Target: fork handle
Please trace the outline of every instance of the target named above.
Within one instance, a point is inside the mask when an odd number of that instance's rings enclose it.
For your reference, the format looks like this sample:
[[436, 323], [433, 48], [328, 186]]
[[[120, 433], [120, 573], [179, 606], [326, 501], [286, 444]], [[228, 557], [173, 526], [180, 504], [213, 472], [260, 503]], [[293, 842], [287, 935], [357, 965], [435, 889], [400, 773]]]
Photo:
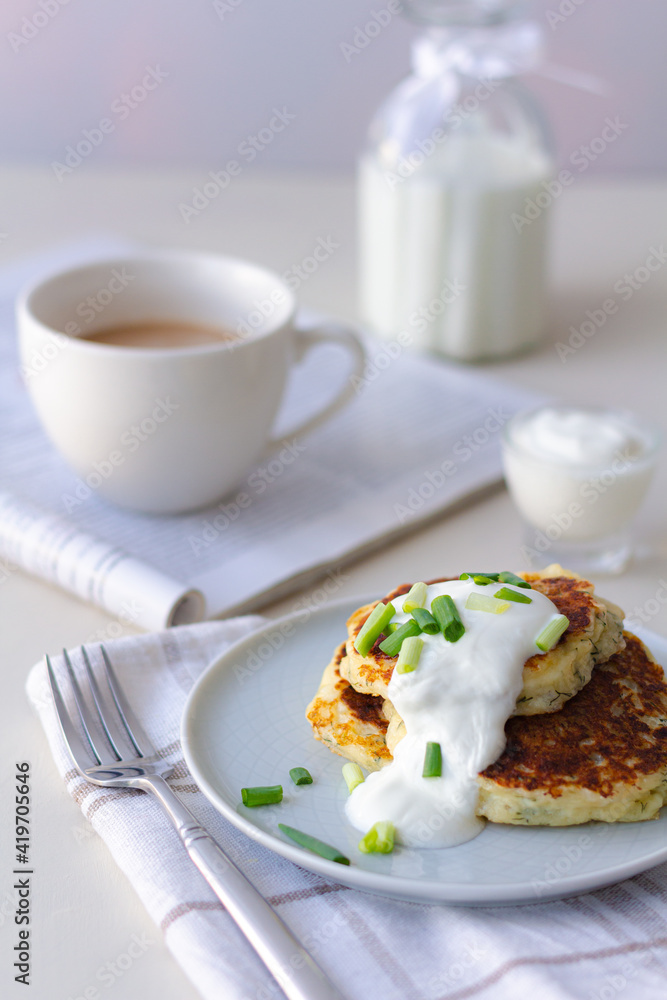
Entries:
[[175, 826], [191, 858], [217, 896], [290, 1000], [345, 1000], [279, 916], [174, 793], [165, 780], [156, 774], [135, 779], [132, 785], [153, 793], [159, 800]]

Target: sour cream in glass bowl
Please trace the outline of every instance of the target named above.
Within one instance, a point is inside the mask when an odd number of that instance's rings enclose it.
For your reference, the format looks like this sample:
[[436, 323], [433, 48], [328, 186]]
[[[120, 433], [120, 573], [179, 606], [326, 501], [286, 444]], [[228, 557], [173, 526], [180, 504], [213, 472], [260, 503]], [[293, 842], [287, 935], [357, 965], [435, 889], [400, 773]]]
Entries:
[[511, 495], [526, 524], [524, 554], [534, 566], [558, 562], [580, 572], [621, 572], [631, 556], [629, 526], [645, 495], [655, 468], [660, 436], [653, 427], [626, 412], [600, 408], [551, 405], [518, 414], [506, 425], [503, 437], [503, 462], [506, 481]]

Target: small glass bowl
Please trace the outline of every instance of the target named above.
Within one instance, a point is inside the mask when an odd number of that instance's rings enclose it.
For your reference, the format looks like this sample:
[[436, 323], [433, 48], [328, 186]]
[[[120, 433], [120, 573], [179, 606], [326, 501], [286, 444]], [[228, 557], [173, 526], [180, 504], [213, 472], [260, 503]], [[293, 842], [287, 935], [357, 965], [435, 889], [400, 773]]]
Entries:
[[[660, 439], [659, 431], [632, 414], [618, 410], [582, 406], [555, 405], [541, 407], [517, 414], [504, 428], [502, 446], [505, 479], [511, 495], [524, 520], [524, 544], [521, 552], [531, 565], [541, 568], [555, 561], [576, 572], [619, 573], [627, 566], [632, 550], [629, 527], [647, 491], [655, 468]], [[529, 433], [546, 418], [557, 422], [558, 436], [557, 445], [564, 447], [562, 456], [539, 448], [539, 440]], [[585, 443], [595, 451], [605, 430], [613, 430], [619, 436], [625, 433], [625, 441], [610, 454], [586, 457]], [[587, 441], [582, 441], [581, 417], [588, 421]], [[571, 458], [565, 453], [570, 446]]]

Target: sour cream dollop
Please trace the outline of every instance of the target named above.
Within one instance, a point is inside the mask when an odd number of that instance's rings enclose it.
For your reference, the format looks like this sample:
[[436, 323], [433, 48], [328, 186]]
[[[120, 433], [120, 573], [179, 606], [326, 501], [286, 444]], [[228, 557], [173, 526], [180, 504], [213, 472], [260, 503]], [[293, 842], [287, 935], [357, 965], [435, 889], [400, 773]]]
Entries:
[[[448, 642], [442, 634], [422, 635], [423, 648], [416, 671], [400, 674], [394, 669], [388, 689], [390, 699], [405, 723], [406, 735], [396, 747], [392, 763], [371, 775], [353, 791], [346, 804], [347, 817], [358, 830], [366, 832], [378, 821], [391, 821], [396, 827], [398, 841], [410, 847], [451, 847], [474, 838], [485, 825], [475, 814], [478, 797], [477, 775], [501, 755], [505, 745], [504, 725], [513, 711], [523, 685], [523, 669], [526, 659], [541, 652], [535, 642], [541, 631], [559, 614], [554, 604], [540, 592], [502, 584], [477, 585], [470, 578], [428, 585], [426, 609], [437, 596], [450, 594], [467, 631], [456, 643]], [[503, 614], [469, 610], [464, 606], [471, 592], [491, 596], [503, 586], [531, 598], [530, 604], [512, 602]], [[426, 742], [440, 743], [443, 764], [441, 778], [422, 778]], [[404, 623], [411, 616], [402, 610], [404, 596], [393, 602], [397, 612], [393, 620]]]
[[517, 422], [514, 429], [513, 438], [517, 446], [535, 458], [588, 468], [603, 467], [611, 463], [621, 449], [625, 449], [628, 458], [638, 457], [642, 450], [642, 444], [636, 431], [623, 415], [609, 411], [588, 410], [568, 407], [544, 407]]
[[613, 535], [623, 529], [636, 512], [645, 494], [654, 470], [658, 439], [655, 430], [632, 416], [618, 411], [582, 407], [548, 406], [514, 417], [505, 428], [503, 444], [503, 462], [506, 481], [514, 501], [527, 522], [551, 540], [560, 539], [567, 543], [587, 542]]

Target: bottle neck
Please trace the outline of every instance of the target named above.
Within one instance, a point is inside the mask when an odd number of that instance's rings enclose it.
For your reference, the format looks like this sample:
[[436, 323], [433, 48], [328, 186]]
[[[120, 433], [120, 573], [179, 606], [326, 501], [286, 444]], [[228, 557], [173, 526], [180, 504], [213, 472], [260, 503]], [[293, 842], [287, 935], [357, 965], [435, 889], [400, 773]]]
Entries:
[[402, 12], [407, 19], [426, 26], [439, 26], [452, 27], [456, 26], [471, 27], [493, 26], [523, 16], [530, 0], [403, 0], [403, 8]]
[[535, 22], [519, 21], [479, 27], [432, 27], [414, 41], [412, 47], [412, 67], [415, 75], [422, 78], [430, 78], [452, 74], [482, 79], [499, 79], [515, 76], [528, 71], [538, 64], [541, 58], [543, 45], [543, 31]]

